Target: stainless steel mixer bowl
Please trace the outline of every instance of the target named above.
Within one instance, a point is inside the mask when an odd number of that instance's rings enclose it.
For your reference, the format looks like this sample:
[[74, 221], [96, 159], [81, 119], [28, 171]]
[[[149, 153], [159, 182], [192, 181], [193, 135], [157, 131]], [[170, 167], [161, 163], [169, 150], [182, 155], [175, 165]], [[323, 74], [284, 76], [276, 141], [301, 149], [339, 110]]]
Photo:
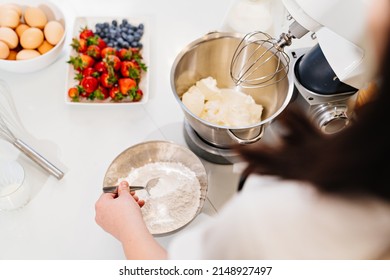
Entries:
[[[171, 71], [171, 86], [175, 97], [180, 105], [189, 124], [203, 140], [215, 146], [222, 148], [228, 148], [236, 144], [250, 144], [259, 141], [263, 134], [265, 127], [283, 111], [289, 103], [293, 95], [293, 79], [291, 73], [288, 73], [287, 77], [281, 81], [273, 85], [263, 88], [244, 88], [236, 86], [230, 76], [230, 65], [232, 57], [243, 36], [242, 34], [226, 32], [211, 32], [189, 44], [179, 53], [174, 62]], [[233, 127], [221, 126], [205, 121], [191, 112], [183, 103], [181, 98], [184, 93], [199, 80], [210, 76], [215, 78], [219, 88], [234, 88], [252, 96], [257, 104], [261, 104], [264, 108], [261, 121], [255, 124], [241, 127]], [[252, 50], [247, 48], [248, 55]]]

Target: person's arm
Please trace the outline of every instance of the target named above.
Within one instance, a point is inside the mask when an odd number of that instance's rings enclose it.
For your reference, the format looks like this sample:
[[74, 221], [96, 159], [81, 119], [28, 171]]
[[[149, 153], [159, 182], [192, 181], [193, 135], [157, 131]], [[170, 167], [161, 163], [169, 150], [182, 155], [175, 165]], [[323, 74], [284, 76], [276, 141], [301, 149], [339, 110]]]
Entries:
[[167, 254], [164, 248], [154, 239], [153, 235], [149, 232], [143, 219], [140, 207], [143, 205], [143, 201], [139, 201], [138, 198], [130, 194], [127, 182], [121, 182], [118, 188], [118, 195], [111, 193], [103, 193], [95, 205], [96, 216], [95, 219], [99, 226], [119, 240], [122, 244], [126, 258], [131, 259], [167, 259]]

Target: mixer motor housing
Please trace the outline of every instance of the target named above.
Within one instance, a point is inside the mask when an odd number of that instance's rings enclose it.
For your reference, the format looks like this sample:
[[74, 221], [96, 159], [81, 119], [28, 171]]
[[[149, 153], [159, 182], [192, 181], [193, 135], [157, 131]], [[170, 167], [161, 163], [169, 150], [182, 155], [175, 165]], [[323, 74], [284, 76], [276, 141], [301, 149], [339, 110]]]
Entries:
[[357, 95], [358, 90], [341, 82], [334, 73], [323, 55], [318, 45], [312, 48], [305, 48], [290, 50], [291, 63], [292, 65], [290, 69], [294, 72], [294, 95], [291, 102], [296, 104], [305, 111], [322, 132], [326, 134], [332, 134], [340, 131], [349, 125], [353, 118]]

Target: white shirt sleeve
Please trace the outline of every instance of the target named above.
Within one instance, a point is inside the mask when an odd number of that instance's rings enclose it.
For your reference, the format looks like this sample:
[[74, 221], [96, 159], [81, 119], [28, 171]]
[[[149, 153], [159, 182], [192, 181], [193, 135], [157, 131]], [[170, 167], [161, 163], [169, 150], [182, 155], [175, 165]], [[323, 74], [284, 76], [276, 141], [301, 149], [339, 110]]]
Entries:
[[373, 200], [352, 200], [331, 196], [321, 195], [311, 186], [301, 182], [287, 181], [280, 181], [270, 177], [250, 176], [243, 190], [232, 198], [214, 218], [196, 227], [181, 233], [172, 241], [168, 249], [168, 258], [173, 259], [346, 259], [374, 259], [380, 254], [384, 247], [389, 246], [390, 226], [390, 207], [388, 203], [383, 204]]

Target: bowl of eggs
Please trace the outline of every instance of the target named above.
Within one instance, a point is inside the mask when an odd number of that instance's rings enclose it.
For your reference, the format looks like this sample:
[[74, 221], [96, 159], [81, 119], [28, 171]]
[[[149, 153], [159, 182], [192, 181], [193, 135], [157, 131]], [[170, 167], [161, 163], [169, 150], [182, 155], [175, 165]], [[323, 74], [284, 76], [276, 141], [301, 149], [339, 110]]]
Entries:
[[0, 69], [11, 72], [20, 73], [26, 73], [36, 71], [44, 68], [55, 62], [62, 50], [64, 45], [66, 34], [66, 28], [65, 17], [61, 9], [52, 2], [40, 0], [6, 1], [0, 0]]

